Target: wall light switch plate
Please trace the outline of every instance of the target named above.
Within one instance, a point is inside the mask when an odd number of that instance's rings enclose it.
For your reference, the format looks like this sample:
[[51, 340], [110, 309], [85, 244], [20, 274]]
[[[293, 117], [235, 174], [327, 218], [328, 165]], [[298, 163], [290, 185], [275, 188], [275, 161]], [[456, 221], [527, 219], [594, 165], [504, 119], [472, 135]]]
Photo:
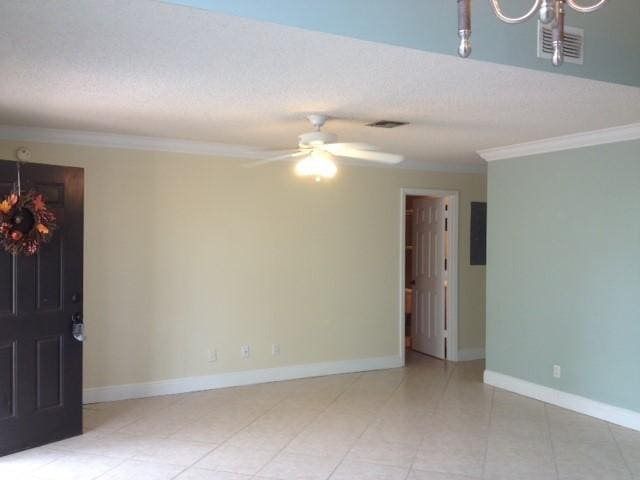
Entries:
[[280, 345], [278, 344], [272, 344], [272, 354], [273, 356], [277, 356], [280, 355]]
[[217, 361], [217, 350], [215, 349], [208, 349], [207, 352], [207, 361], [210, 363], [212, 363]]
[[558, 365], [554, 365], [553, 368], [553, 374], [554, 378], [560, 378], [561, 376], [561, 367]]
[[241, 358], [246, 359], [250, 358], [250, 346], [248, 345], [244, 345], [242, 346], [241, 347]]

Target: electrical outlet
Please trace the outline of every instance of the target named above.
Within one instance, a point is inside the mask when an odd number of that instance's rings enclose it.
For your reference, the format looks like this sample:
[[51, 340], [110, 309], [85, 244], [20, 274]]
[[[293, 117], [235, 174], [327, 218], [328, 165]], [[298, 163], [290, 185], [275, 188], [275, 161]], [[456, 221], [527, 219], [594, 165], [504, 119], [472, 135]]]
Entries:
[[561, 367], [558, 365], [554, 365], [553, 368], [553, 374], [554, 378], [560, 378], [561, 376]]
[[207, 352], [207, 361], [210, 363], [212, 363], [217, 361], [217, 350], [215, 349], [208, 349]]
[[280, 345], [278, 344], [272, 344], [272, 354], [273, 356], [277, 356], [280, 355]]
[[248, 345], [244, 345], [242, 346], [241, 347], [241, 358], [246, 359], [250, 358], [250, 346]]

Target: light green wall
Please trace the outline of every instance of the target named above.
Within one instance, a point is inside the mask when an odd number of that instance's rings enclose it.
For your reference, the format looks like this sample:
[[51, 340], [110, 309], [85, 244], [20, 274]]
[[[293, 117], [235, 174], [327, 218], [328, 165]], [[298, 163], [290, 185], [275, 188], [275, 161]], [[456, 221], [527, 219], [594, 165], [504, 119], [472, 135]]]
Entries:
[[[487, 369], [628, 409], [640, 411], [640, 141], [635, 141], [495, 162], [489, 164], [488, 185], [487, 349]], [[562, 366], [562, 379], [553, 379], [552, 367], [555, 363]]]

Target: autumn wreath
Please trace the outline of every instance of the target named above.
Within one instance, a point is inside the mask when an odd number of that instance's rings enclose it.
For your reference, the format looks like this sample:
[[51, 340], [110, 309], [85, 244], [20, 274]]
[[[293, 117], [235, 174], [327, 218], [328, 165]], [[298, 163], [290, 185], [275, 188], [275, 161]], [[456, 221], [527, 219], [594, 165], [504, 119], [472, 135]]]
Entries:
[[32, 255], [37, 253], [42, 244], [50, 240], [53, 232], [56, 228], [56, 218], [54, 213], [48, 210], [42, 195], [31, 190], [26, 193], [12, 193], [0, 202], [0, 244], [8, 253], [17, 254]]

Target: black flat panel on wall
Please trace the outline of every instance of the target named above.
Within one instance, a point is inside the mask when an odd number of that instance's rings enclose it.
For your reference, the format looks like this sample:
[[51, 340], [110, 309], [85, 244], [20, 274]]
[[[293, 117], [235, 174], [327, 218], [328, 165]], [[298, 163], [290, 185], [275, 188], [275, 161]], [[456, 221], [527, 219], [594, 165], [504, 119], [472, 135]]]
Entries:
[[486, 245], [487, 223], [487, 202], [471, 202], [470, 244], [470, 265], [486, 265]]
[[9, 344], [0, 345], [0, 419], [14, 416], [14, 403], [16, 374], [15, 353], [15, 341]]

